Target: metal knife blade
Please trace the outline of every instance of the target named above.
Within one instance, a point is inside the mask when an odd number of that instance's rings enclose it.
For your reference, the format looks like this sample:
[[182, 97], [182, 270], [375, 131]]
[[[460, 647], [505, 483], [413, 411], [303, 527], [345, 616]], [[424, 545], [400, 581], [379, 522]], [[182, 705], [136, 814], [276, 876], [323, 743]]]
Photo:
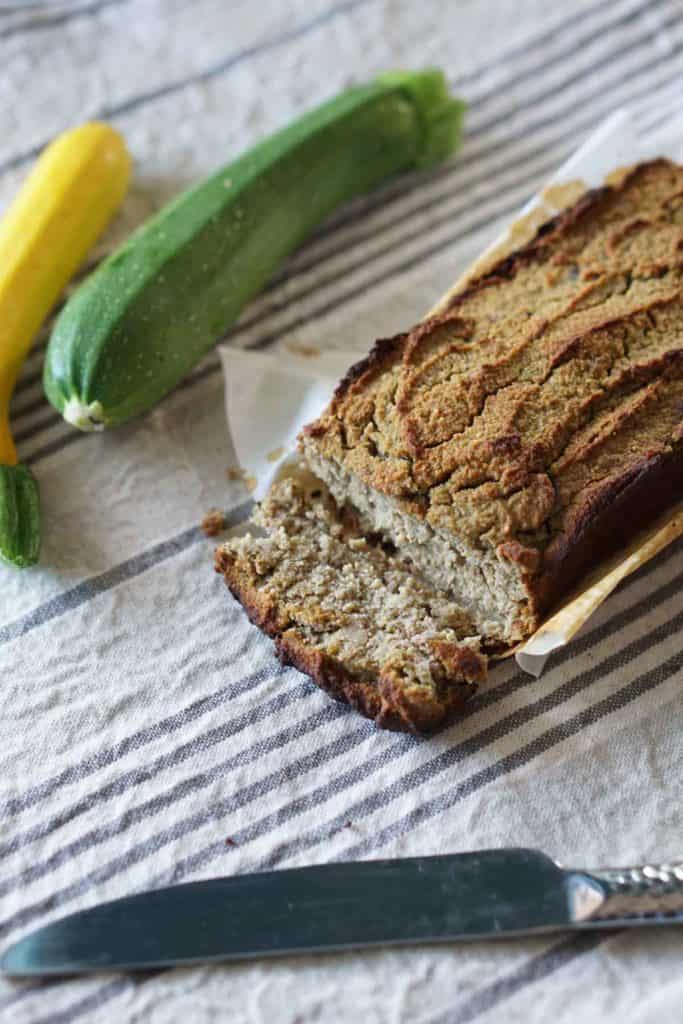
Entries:
[[498, 849], [465, 854], [333, 864], [200, 881], [137, 894], [72, 914], [31, 933], [6, 951], [0, 964], [5, 973], [15, 976], [55, 975], [118, 969], [127, 970], [382, 945], [497, 937], [580, 928], [655, 923], [683, 923], [683, 869], [679, 866], [625, 870], [629, 877], [616, 871], [580, 872], [566, 870], [538, 851], [523, 849]]

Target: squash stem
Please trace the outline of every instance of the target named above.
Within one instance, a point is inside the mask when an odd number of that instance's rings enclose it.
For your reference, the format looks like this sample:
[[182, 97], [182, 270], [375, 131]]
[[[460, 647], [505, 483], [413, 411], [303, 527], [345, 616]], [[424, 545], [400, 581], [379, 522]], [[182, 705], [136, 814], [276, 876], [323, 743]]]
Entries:
[[105, 418], [102, 403], [98, 401], [94, 401], [88, 404], [82, 403], [77, 397], [72, 397], [65, 403], [62, 415], [65, 421], [85, 432], [102, 431], [105, 426]]

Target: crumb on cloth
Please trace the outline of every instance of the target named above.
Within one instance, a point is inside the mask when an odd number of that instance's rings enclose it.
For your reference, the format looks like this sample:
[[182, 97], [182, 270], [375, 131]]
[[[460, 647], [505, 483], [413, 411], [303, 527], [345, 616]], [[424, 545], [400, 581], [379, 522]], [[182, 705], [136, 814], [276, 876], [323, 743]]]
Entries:
[[201, 528], [207, 537], [215, 537], [226, 528], [226, 517], [223, 511], [216, 508], [212, 508], [206, 513], [201, 522]]

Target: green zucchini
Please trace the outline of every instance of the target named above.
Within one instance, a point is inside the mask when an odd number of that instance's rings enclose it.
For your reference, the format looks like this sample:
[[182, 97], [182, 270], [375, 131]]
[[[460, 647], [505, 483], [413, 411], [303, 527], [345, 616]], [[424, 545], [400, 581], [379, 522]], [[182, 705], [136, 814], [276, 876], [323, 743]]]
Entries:
[[177, 385], [230, 325], [286, 257], [338, 205], [368, 191], [398, 172], [431, 166], [453, 151], [459, 139], [464, 105], [449, 95], [444, 75], [436, 70], [385, 73], [368, 85], [350, 89], [280, 131], [175, 200], [144, 224], [82, 284], [65, 306], [53, 330], [46, 357], [44, 384], [47, 397], [68, 422], [86, 431], [119, 424], [147, 410]]

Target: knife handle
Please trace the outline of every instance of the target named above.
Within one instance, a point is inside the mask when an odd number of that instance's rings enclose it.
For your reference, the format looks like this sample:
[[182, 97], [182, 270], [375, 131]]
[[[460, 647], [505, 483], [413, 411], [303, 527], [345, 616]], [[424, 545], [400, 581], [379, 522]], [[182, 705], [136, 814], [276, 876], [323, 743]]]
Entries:
[[590, 921], [651, 917], [669, 917], [683, 915], [683, 862], [658, 865], [646, 865], [628, 868], [601, 869], [590, 871], [590, 878], [599, 883], [605, 898], [590, 916]]

